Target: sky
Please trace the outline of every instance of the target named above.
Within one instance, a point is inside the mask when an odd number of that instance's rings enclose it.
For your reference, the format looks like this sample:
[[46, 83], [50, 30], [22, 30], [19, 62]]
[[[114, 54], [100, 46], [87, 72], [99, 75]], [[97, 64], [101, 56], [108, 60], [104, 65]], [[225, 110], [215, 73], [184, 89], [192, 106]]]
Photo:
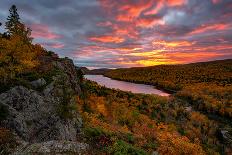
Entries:
[[[68, 57], [72, 58], [77, 66], [85, 66], [91, 68], [116, 68], [129, 67], [150, 66], [164, 64], [182, 64], [195, 62], [216, 60], [232, 58], [232, 0], [0, 0], [0, 22], [4, 23], [9, 13], [8, 11], [11, 5], [16, 4], [22, 22], [32, 29], [33, 42], [40, 44], [48, 50], [52, 50], [62, 57]], [[0, 28], [0, 32], [4, 32], [4, 25]]]

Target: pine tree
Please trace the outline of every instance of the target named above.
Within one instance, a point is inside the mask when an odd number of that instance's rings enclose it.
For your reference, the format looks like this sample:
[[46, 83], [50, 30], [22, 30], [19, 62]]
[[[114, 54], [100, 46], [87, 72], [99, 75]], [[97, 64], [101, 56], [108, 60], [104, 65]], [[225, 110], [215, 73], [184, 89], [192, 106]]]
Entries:
[[18, 28], [20, 24], [21, 24], [19, 20], [20, 20], [19, 14], [17, 12], [17, 7], [15, 5], [11, 5], [13, 6], [9, 9], [10, 14], [7, 19], [7, 21], [5, 25], [7, 30], [8, 35], [12, 35], [16, 33], [17, 35], [17, 32], [19, 28]]
[[10, 36], [16, 35], [20, 36], [23, 42], [25, 43], [30, 42], [31, 44], [32, 38], [30, 37], [31, 33], [31, 29], [26, 27], [23, 23], [20, 22], [20, 18], [18, 13], [17, 11], [17, 7], [15, 5], [11, 5], [13, 6], [9, 9], [10, 14], [7, 19], [7, 21], [5, 25], [7, 30], [7, 35]]

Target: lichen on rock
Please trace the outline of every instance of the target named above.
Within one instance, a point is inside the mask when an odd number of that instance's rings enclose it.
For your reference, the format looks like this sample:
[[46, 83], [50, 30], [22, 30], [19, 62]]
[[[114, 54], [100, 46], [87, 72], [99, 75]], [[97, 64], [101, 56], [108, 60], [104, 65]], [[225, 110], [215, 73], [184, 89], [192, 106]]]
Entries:
[[[53, 147], [52, 142], [60, 141], [57, 143], [57, 148], [62, 149], [58, 147], [59, 146], [73, 146], [69, 149], [77, 149], [78, 151], [77, 135], [81, 130], [82, 124], [82, 120], [76, 109], [76, 100], [75, 102], [76, 95], [81, 95], [80, 81], [77, 76], [76, 69], [73, 63], [70, 59], [58, 59], [52, 62], [54, 68], [60, 71], [55, 75], [50, 78], [53, 79], [49, 83], [42, 78], [31, 82], [33, 88], [37, 88], [43, 86], [43, 90], [35, 90], [21, 86], [16, 86], [5, 92], [0, 95], [0, 104], [7, 108], [8, 112], [6, 118], [0, 122], [0, 125], [11, 130], [16, 133], [18, 137], [20, 137], [22, 141], [29, 144], [33, 144], [30, 148], [34, 146], [39, 146], [41, 150], [45, 147], [42, 146], [45, 146], [49, 148]], [[63, 145], [64, 140], [70, 145]], [[60, 145], [61, 141], [62, 145]]]

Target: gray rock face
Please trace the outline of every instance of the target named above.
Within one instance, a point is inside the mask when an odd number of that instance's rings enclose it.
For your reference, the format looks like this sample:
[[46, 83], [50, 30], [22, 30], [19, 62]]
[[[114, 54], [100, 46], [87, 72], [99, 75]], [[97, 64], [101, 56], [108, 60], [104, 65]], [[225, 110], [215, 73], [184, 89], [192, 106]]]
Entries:
[[41, 143], [37, 143], [31, 144], [25, 143], [19, 147], [17, 149], [13, 155], [23, 155], [28, 154], [26, 155], [35, 154], [86, 154], [86, 150], [88, 149], [88, 145], [84, 143], [75, 142], [65, 141], [46, 141], [48, 142]]
[[76, 93], [80, 94], [81, 92], [80, 83], [78, 82], [80, 82], [78, 78], [77, 77], [77, 73], [76, 68], [73, 64], [73, 61], [70, 59], [66, 58], [61, 61], [56, 61], [52, 64], [56, 67], [63, 71], [67, 76], [67, 78], [68, 78], [72, 88]]
[[46, 85], [46, 81], [42, 78], [31, 82], [31, 84], [34, 88], [38, 88], [43, 86]]
[[73, 141], [76, 140], [76, 135], [80, 128], [82, 124], [80, 116], [74, 111], [73, 112], [74, 117], [71, 119], [61, 119], [57, 112], [57, 108], [59, 105], [59, 97], [53, 96], [50, 93], [47, 97], [33, 90], [30, 90], [26, 88], [21, 86], [17, 86], [6, 92], [0, 95], [0, 104], [3, 104], [9, 107], [9, 115], [6, 121], [2, 121], [7, 128], [14, 129], [17, 134], [24, 140], [31, 142], [39, 142], [51, 140], [69, 140]]
[[[0, 122], [0, 126], [11, 129], [26, 145], [20, 145], [22, 149], [18, 151], [18, 154], [33, 154], [38, 152], [45, 153], [51, 153], [55, 152], [55, 154], [63, 152], [75, 152], [79, 154], [82, 150], [86, 149], [87, 145], [82, 143], [77, 143], [77, 135], [80, 131], [82, 126], [82, 120], [75, 107], [77, 104], [75, 100], [76, 96], [81, 94], [80, 81], [78, 78], [74, 63], [69, 59], [57, 59], [52, 62], [53, 68], [58, 69], [58, 72], [51, 79], [52, 82], [47, 85], [43, 90], [39, 91], [29, 89], [23, 86], [16, 86], [5, 92], [0, 95], [0, 103], [8, 108], [9, 113], [6, 119]], [[42, 78], [30, 83], [34, 88], [38, 88], [47, 84], [45, 80]]]

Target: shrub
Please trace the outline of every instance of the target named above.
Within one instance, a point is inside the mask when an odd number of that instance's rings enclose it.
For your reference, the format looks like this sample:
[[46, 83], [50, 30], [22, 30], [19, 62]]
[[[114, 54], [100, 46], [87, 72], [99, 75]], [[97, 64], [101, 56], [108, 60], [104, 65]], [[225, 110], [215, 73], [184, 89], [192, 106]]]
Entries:
[[34, 71], [35, 72], [30, 72], [22, 74], [21, 77], [23, 77], [23, 79], [25, 79], [29, 81], [33, 81], [39, 79], [41, 76], [39, 73]]
[[84, 130], [85, 134], [89, 137], [95, 137], [99, 136], [103, 134], [103, 131], [99, 128], [85, 128]]
[[109, 150], [110, 152], [111, 153], [115, 155], [123, 155], [127, 154], [136, 155], [146, 155], [147, 153], [143, 150], [135, 147], [130, 144], [127, 143], [121, 140], [118, 140], [118, 142], [117, 140]]

